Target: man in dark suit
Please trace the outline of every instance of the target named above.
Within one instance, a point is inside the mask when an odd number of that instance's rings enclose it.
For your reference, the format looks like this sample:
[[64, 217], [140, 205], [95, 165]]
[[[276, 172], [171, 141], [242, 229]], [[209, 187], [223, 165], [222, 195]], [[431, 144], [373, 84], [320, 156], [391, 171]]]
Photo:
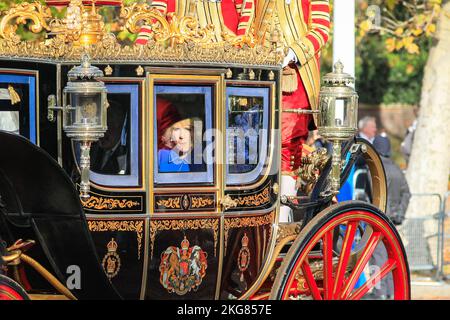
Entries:
[[128, 155], [129, 149], [128, 151], [127, 143], [122, 141], [122, 135], [126, 120], [126, 109], [111, 99], [107, 114], [108, 129], [103, 138], [99, 139], [97, 143], [92, 146], [91, 151], [91, 170], [98, 173], [105, 174], [111, 174], [115, 175], [120, 174], [129, 174]]
[[375, 137], [373, 144], [374, 147], [380, 156], [385, 170], [388, 190], [388, 197], [387, 214], [394, 224], [398, 225], [402, 223], [408, 206], [411, 195], [405, 176], [401, 169], [393, 161], [390, 157], [391, 155], [391, 148], [389, 139], [384, 136], [380, 135]]

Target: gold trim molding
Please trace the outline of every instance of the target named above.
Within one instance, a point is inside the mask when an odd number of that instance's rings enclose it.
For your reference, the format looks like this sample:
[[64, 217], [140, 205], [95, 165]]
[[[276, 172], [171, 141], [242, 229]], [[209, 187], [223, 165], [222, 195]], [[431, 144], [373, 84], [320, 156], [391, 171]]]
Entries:
[[257, 207], [265, 204], [270, 203], [271, 199], [270, 198], [270, 186], [268, 185], [260, 192], [256, 194], [246, 196], [232, 197], [233, 200], [237, 202], [238, 208], [241, 207]]
[[301, 230], [301, 226], [300, 223], [279, 223], [278, 228], [278, 230], [276, 240], [276, 244], [277, 246], [280, 242], [284, 242], [285, 238], [293, 238], [295, 239], [299, 234]]
[[142, 241], [143, 237], [144, 228], [144, 221], [119, 221], [105, 220], [107, 221], [101, 220], [89, 220], [87, 221], [90, 232], [105, 232], [109, 231], [113, 232], [118, 231], [122, 232], [126, 231], [131, 232], [135, 232], [137, 236], [138, 252], [138, 260], [140, 260], [141, 256]]
[[153, 258], [153, 252], [156, 235], [157, 231], [174, 230], [188, 230], [209, 229], [213, 229], [214, 233], [214, 256], [218, 255], [217, 254], [217, 248], [219, 229], [219, 219], [193, 219], [189, 220], [183, 219], [178, 219], [174, 220], [150, 220], [150, 232], [151, 250], [150, 257]]
[[172, 197], [165, 199], [161, 199], [157, 200], [156, 204], [161, 207], [164, 207], [170, 209], [181, 209], [181, 196], [179, 197]]
[[[226, 255], [228, 236], [230, 229], [239, 228], [256, 227], [273, 224], [275, 219], [275, 212], [273, 211], [268, 214], [262, 216], [248, 217], [244, 217], [224, 218], [224, 238], [225, 236], [224, 251], [225, 255]], [[272, 232], [272, 227], [269, 230], [269, 240]]]
[[200, 197], [192, 196], [191, 199], [191, 208], [195, 209], [200, 208], [208, 207], [209, 206], [213, 206], [215, 203], [214, 199], [205, 197]]
[[92, 196], [92, 195], [86, 200], [81, 200], [84, 209], [104, 210], [125, 209], [131, 209], [137, 206], [140, 207], [140, 202], [126, 199], [121, 199], [107, 198]]

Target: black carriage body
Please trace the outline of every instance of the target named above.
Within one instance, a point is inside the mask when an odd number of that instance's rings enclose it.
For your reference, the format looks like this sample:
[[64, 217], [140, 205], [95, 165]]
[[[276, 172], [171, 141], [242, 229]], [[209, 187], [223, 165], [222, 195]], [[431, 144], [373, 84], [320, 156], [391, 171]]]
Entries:
[[[95, 151], [99, 144], [94, 144], [91, 149], [91, 197], [79, 203], [85, 215], [72, 224], [56, 211], [48, 212], [47, 221], [52, 227], [40, 229], [42, 233], [38, 240], [44, 245], [57, 234], [61, 249], [68, 243], [89, 246], [91, 240], [97, 254], [88, 259], [97, 259], [106, 276], [100, 273], [98, 277], [108, 278], [121, 297], [128, 299], [238, 299], [253, 286], [266, 270], [275, 242], [275, 223], [278, 219], [279, 141], [279, 71], [275, 68], [208, 67], [150, 66], [141, 64], [98, 63], [94, 64], [104, 71], [110, 111], [118, 113], [109, 117], [121, 124], [120, 143], [115, 149], [128, 148], [125, 154], [126, 169], [105, 165], [105, 156], [95, 159]], [[74, 195], [79, 181], [78, 146], [64, 135], [61, 117], [55, 110], [55, 122], [48, 119], [48, 96], [55, 95], [59, 106], [63, 104], [63, 89], [67, 82], [67, 73], [74, 64], [40, 61], [36, 62], [1, 60], [0, 65], [0, 87], [5, 88], [11, 84], [18, 89], [21, 100], [20, 105], [13, 105], [8, 101], [1, 101], [0, 112], [20, 111], [20, 134], [47, 152], [64, 170], [73, 182], [58, 188], [71, 188]], [[203, 142], [200, 146], [205, 157], [215, 157], [214, 165], [203, 163], [192, 172], [177, 172], [160, 163], [163, 153], [159, 150], [161, 122], [158, 115], [165, 112], [171, 113], [174, 121], [188, 118], [199, 120], [202, 125]], [[67, 250], [53, 249], [44, 250], [59, 277], [65, 280], [67, 266], [78, 263], [77, 259], [86, 259], [67, 246]], [[236, 131], [241, 126], [256, 130], [258, 135], [240, 138]], [[220, 160], [243, 157], [243, 165], [224, 165]], [[15, 237], [32, 236], [29, 230], [11, 227]], [[163, 105], [162, 100], [177, 106], [176, 112], [158, 109]], [[51, 192], [58, 206], [59, 190], [36, 189], [34, 192]], [[30, 176], [36, 186], [46, 184], [46, 178]], [[251, 148], [256, 151], [256, 158], [251, 162], [248, 155]], [[46, 176], [61, 175], [56, 169], [49, 169]], [[232, 200], [233, 206], [224, 210], [227, 201]], [[79, 239], [83, 228], [91, 231]], [[55, 232], [59, 228], [64, 228], [65, 232]], [[63, 254], [72, 259], [62, 259]], [[218, 133], [208, 133], [217, 129]]]

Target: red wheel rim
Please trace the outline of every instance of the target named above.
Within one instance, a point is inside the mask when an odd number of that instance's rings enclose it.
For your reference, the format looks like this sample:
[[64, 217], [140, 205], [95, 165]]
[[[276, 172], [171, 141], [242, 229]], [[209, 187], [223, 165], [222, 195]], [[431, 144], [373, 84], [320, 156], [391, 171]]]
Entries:
[[4, 284], [0, 284], [0, 300], [24, 300], [24, 298], [13, 288], [9, 286]]
[[[408, 270], [402, 246], [396, 234], [388, 222], [371, 212], [360, 210], [354, 210], [340, 214], [323, 224], [313, 235], [298, 256], [293, 267], [289, 273], [281, 294], [281, 299], [289, 299], [294, 295], [305, 295], [317, 300], [359, 300], [390, 273], [392, 274], [393, 288], [393, 298], [397, 300], [409, 299], [409, 289]], [[383, 265], [367, 279], [364, 284], [355, 289], [355, 286], [379, 243], [383, 243], [387, 253], [387, 258]], [[357, 229], [363, 223], [366, 227], [367, 232], [365, 236], [367, 241], [361, 241], [358, 256], [350, 272], [346, 272], [351, 255]], [[333, 238], [336, 234], [336, 228], [341, 228], [344, 226], [344, 233], [339, 250], [333, 250]], [[312, 263], [321, 263], [323, 274], [321, 282], [316, 280], [311, 270]], [[298, 288], [298, 279], [299, 270], [304, 284], [305, 291], [301, 292]]]
[[20, 285], [11, 279], [3, 275], [0, 275], [0, 300], [24, 300], [28, 299], [26, 292], [20, 287]]

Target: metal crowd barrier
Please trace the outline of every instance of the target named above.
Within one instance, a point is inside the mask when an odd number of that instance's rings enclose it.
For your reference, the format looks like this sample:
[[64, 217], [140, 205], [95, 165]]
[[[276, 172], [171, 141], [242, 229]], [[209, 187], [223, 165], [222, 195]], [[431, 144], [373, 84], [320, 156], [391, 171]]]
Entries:
[[450, 216], [450, 208], [447, 208], [447, 203], [450, 196], [450, 190], [444, 196], [443, 203], [444, 221], [442, 231], [443, 232], [442, 237], [442, 257], [441, 266], [442, 264], [441, 274], [444, 279], [450, 278], [450, 267], [446, 267], [450, 265], [450, 234], [447, 234], [445, 230], [447, 226], [450, 228], [450, 220], [448, 219]]
[[446, 216], [445, 211], [445, 204], [448, 194], [444, 197], [437, 193], [414, 193], [410, 197], [431, 197], [436, 198], [439, 202], [439, 207], [438, 212], [432, 213], [425, 215], [410, 217], [406, 217], [403, 223], [399, 228], [405, 248], [408, 260], [410, 271], [431, 271], [435, 280], [441, 280], [443, 277], [444, 255], [445, 220]]

